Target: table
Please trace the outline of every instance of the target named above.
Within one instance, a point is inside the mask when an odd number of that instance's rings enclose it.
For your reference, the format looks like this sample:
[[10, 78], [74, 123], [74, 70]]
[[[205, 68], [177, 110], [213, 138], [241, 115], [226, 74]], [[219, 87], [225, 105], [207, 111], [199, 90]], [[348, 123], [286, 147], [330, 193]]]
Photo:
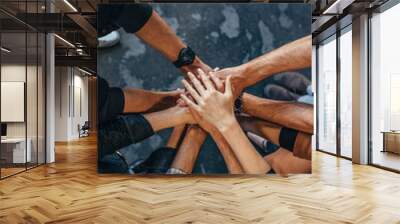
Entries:
[[400, 154], [400, 131], [384, 131], [380, 133], [383, 133], [383, 151], [381, 152], [390, 152], [398, 154]]
[[[4, 138], [6, 139], [1, 139], [1, 159], [5, 160], [5, 163], [22, 163], [31, 162], [31, 148], [32, 142], [30, 138], [24, 139], [26, 138]], [[25, 152], [25, 145], [27, 145], [26, 150]]]

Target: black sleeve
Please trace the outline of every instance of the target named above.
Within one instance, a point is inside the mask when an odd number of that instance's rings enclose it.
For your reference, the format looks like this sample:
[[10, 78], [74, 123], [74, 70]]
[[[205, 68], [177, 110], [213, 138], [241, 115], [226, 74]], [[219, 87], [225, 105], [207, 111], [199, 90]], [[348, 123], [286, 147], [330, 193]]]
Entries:
[[153, 11], [152, 7], [147, 4], [101, 4], [98, 8], [98, 28], [99, 36], [105, 35], [115, 29], [122, 28], [129, 33], [134, 33], [141, 29], [147, 22], [151, 16]]
[[113, 120], [119, 115], [123, 113], [124, 103], [125, 100], [123, 92], [121, 88], [109, 87], [108, 83], [102, 78], [98, 76], [98, 111], [99, 119], [98, 117], [99, 126], [101, 126], [108, 122]]
[[279, 145], [284, 148], [288, 150], [293, 152], [293, 150], [296, 140], [298, 132], [299, 131], [289, 128], [283, 127], [280, 132], [279, 139]]
[[112, 121], [100, 127], [98, 131], [98, 136], [99, 158], [101, 158], [107, 154], [111, 154], [120, 149], [127, 146], [141, 141], [153, 135], [154, 132], [150, 123], [146, 119], [142, 114], [133, 114], [121, 115]]

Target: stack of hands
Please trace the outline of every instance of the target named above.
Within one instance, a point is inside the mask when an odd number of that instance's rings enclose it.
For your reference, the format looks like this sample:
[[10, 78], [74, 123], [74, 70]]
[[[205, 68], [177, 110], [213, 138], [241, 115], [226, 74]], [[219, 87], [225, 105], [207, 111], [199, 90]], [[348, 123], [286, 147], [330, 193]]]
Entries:
[[193, 119], [192, 121], [200, 126], [208, 132], [218, 131], [223, 132], [235, 124], [236, 121], [234, 113], [234, 102], [235, 98], [233, 92], [231, 80], [232, 76], [227, 76], [226, 80], [223, 80], [216, 76], [213, 71], [206, 73], [202, 70], [198, 68], [196, 76], [192, 72], [188, 72], [188, 77], [190, 81], [184, 80], [182, 82], [185, 88], [185, 93], [182, 93], [178, 102], [181, 107], [187, 107], [191, 114]]

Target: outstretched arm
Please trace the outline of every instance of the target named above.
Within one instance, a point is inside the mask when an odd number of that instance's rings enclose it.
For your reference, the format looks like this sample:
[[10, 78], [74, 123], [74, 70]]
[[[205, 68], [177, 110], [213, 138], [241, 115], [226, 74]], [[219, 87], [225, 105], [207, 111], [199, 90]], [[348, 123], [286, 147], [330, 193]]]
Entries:
[[298, 39], [279, 48], [265, 54], [239, 66], [228, 68], [215, 72], [216, 76], [222, 79], [226, 79], [228, 76], [232, 76], [233, 92], [236, 98], [243, 90], [243, 89], [269, 77], [277, 73], [311, 67], [311, 62], [312, 50], [311, 35]]
[[151, 126], [154, 132], [156, 132], [160, 130], [168, 128], [182, 125], [190, 123], [193, 123], [194, 121], [191, 114], [188, 110], [187, 108], [183, 108], [178, 106], [174, 106], [165, 110], [149, 113], [143, 115], [144, 117], [148, 122]]
[[123, 113], [135, 113], [152, 112], [166, 109], [176, 105], [176, 102], [179, 98], [181, 91], [178, 90], [165, 92], [159, 92], [139, 89], [133, 88], [123, 88], [124, 100], [124, 106]]
[[100, 150], [99, 158], [102, 158], [104, 155], [113, 153], [118, 150], [131, 144], [139, 142], [151, 136], [156, 132], [163, 129], [182, 125], [188, 123], [193, 123], [194, 121], [191, 114], [188, 109], [177, 106], [160, 111], [144, 114], [144, 115], [136, 113], [120, 115], [108, 122], [100, 123], [99, 128], [98, 137]]
[[222, 155], [226, 164], [228, 170], [230, 174], [244, 174], [243, 169], [237, 158], [234, 153], [230, 145], [226, 140], [222, 134], [217, 130], [212, 130], [214, 131], [209, 132], [216, 144], [217, 144], [218, 148]]
[[242, 98], [243, 112], [250, 115], [261, 119], [267, 121], [286, 127], [298, 130], [313, 135], [313, 106], [301, 103], [285, 101], [279, 101], [262, 98], [246, 93], [244, 93]]
[[286, 176], [289, 174], [300, 174], [311, 173], [312, 169], [312, 165], [311, 160], [308, 160], [297, 157], [293, 155], [293, 153], [283, 148], [279, 148], [277, 151], [264, 157], [264, 158], [276, 173], [282, 176]]
[[[164, 55], [168, 59], [172, 62], [177, 61], [179, 53], [181, 49], [188, 46], [179, 38], [167, 23], [161, 18], [157, 12], [153, 10], [153, 12], [150, 18], [147, 22], [139, 31], [135, 33], [138, 37]], [[210, 67], [203, 62], [200, 58], [196, 56], [194, 62], [190, 65], [184, 66], [180, 68], [185, 74], [190, 71], [194, 72], [196, 68], [200, 68], [206, 71], [211, 71]]]
[[175, 127], [174, 127], [172, 132], [167, 142], [166, 147], [171, 148], [172, 148], [176, 149], [179, 145], [186, 128], [186, 125], [180, 125]]
[[179, 148], [171, 167], [180, 171], [185, 174], [191, 174], [199, 153], [202, 146], [207, 136], [206, 132], [196, 125], [191, 125], [188, 129], [185, 136], [183, 141]]
[[294, 156], [309, 160], [311, 160], [311, 135], [291, 129], [282, 130], [283, 128], [281, 126], [261, 120], [256, 118], [244, 116], [239, 116], [238, 119], [241, 126], [246, 132], [249, 131], [257, 135], [261, 136], [270, 141], [274, 144], [282, 147], [292, 152]]

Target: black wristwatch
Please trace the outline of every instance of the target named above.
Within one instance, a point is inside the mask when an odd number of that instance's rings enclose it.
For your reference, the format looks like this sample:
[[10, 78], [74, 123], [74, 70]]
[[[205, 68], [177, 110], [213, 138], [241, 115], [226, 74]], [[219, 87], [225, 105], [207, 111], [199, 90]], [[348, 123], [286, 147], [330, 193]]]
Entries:
[[235, 114], [241, 114], [243, 110], [243, 101], [242, 103], [243, 91], [239, 96], [234, 102], [234, 110]]
[[179, 68], [183, 66], [190, 65], [194, 62], [196, 55], [194, 51], [189, 47], [188, 47], [180, 50], [178, 57], [178, 59], [172, 63], [178, 68]]

